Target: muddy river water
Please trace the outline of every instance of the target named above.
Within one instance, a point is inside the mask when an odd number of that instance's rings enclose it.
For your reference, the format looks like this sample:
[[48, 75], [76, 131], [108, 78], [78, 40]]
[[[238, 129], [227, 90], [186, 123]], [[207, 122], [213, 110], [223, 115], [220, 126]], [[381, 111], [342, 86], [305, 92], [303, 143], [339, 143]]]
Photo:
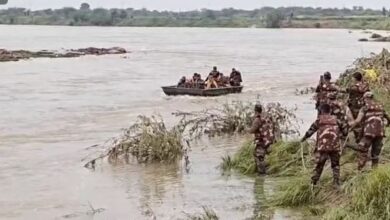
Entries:
[[[264, 101], [279, 101], [287, 105], [299, 105], [298, 116], [304, 120], [306, 126], [316, 116], [309, 96], [294, 96], [295, 87], [315, 86], [319, 74], [329, 70], [337, 75], [357, 57], [380, 51], [386, 44], [356, 42], [363, 34], [358, 31], [349, 34], [347, 30], [280, 30], [244, 29], [159, 28], [56, 27], [28, 26], [0, 26], [0, 48], [37, 50], [44, 49], [78, 48], [91, 46], [100, 47], [121, 46], [131, 51], [128, 55], [93, 56], [65, 59], [38, 59], [18, 62], [0, 63], [0, 219], [154, 219], [183, 219], [187, 214], [200, 211], [202, 206], [210, 206], [223, 219], [247, 219], [265, 205], [264, 199], [271, 194], [278, 180], [269, 178], [254, 179], [235, 174], [223, 177], [217, 167], [222, 156], [236, 151], [243, 139], [239, 137], [212, 139], [195, 144], [190, 154], [191, 168], [187, 174], [181, 164], [168, 166], [161, 165], [141, 166], [135, 164], [115, 167], [103, 164], [94, 172], [84, 168], [81, 159], [91, 152], [87, 147], [104, 141], [120, 133], [120, 129], [132, 123], [137, 115], [159, 113], [171, 124], [175, 120], [170, 113], [179, 110], [197, 110], [236, 100], [255, 102], [259, 98]], [[224, 73], [236, 66], [243, 74], [245, 88], [242, 94], [215, 98], [167, 97], [163, 95], [160, 86], [176, 83], [181, 76], [196, 72], [206, 74], [216, 64]], [[292, 214], [285, 210], [277, 210], [274, 219], [282, 219]], [[91, 215], [91, 206], [105, 211]]]

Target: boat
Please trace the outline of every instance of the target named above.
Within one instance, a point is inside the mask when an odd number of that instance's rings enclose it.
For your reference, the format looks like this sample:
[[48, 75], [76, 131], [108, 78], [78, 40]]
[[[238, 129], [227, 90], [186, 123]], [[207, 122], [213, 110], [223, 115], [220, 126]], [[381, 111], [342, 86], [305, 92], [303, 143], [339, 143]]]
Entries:
[[233, 93], [241, 93], [243, 88], [243, 86], [222, 87], [220, 88], [203, 89], [195, 88], [189, 88], [173, 86], [164, 86], [166, 87], [162, 87], [164, 93], [169, 96], [185, 95], [194, 96], [218, 96], [225, 95]]

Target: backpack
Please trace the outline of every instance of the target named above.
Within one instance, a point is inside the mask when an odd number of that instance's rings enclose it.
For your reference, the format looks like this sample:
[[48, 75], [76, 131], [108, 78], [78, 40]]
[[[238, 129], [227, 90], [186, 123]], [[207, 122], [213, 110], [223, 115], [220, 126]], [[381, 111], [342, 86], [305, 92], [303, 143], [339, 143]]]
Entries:
[[328, 101], [328, 95], [329, 93], [337, 91], [337, 90], [332, 82], [326, 82], [321, 85], [319, 94], [318, 95], [317, 100], [320, 104], [325, 103]]
[[369, 86], [366, 82], [359, 82], [354, 85], [354, 87], [357, 89], [349, 93], [349, 103], [350, 107], [356, 108], [358, 109], [364, 106], [363, 96], [366, 92], [370, 91]]
[[330, 152], [339, 151], [340, 149], [340, 131], [337, 120], [336, 116], [330, 115], [321, 115], [319, 116], [318, 127], [319, 127], [317, 133], [317, 151], [322, 152]]
[[262, 117], [261, 118], [261, 127], [260, 127], [257, 135], [257, 139], [261, 142], [266, 146], [274, 143], [275, 142], [274, 125], [272, 119], [268, 116], [264, 116]]
[[374, 102], [372, 101], [367, 101], [365, 106], [366, 110], [364, 121], [364, 136], [375, 138], [376, 137], [384, 137], [385, 130], [384, 127], [384, 109], [382, 105]]

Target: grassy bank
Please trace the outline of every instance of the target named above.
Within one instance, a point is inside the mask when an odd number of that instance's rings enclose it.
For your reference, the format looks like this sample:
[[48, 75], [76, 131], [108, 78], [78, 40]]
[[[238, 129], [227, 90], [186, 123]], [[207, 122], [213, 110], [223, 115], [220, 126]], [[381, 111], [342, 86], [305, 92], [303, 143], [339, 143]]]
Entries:
[[[300, 142], [295, 141], [287, 142], [279, 141], [271, 146], [269, 149], [269, 153], [266, 158], [266, 161], [268, 165], [268, 174], [274, 176], [290, 176], [294, 175], [298, 172], [304, 171], [312, 164], [310, 152], [310, 145], [306, 143], [301, 144]], [[222, 162], [220, 166], [223, 171], [226, 172], [234, 170], [246, 175], [256, 175], [256, 167], [253, 155], [255, 147], [253, 141], [246, 141], [244, 144], [235, 155], [222, 157]]]
[[[341, 158], [341, 189], [334, 189], [331, 167], [327, 164], [318, 186], [312, 188], [310, 179], [313, 167], [313, 157], [310, 144], [301, 144], [295, 141], [286, 142], [280, 141], [272, 146], [266, 160], [268, 164], [269, 175], [289, 177], [287, 181], [281, 184], [280, 188], [268, 203], [275, 207], [292, 207], [304, 210], [308, 215], [323, 219], [342, 219], [353, 220], [390, 219], [390, 138], [386, 138], [380, 160], [381, 165], [372, 171], [368, 163], [363, 173], [357, 172], [357, 163], [356, 152], [350, 149], [345, 149]], [[390, 69], [389, 65], [390, 55], [387, 50], [383, 50], [380, 54], [365, 58], [358, 59], [354, 62], [354, 66], [341, 75], [337, 83], [345, 88], [351, 84], [351, 76], [356, 70], [364, 73], [369, 69], [374, 70], [377, 75], [373, 78], [367, 78], [377, 100], [384, 104], [386, 111], [390, 113]], [[223, 157], [221, 168], [225, 171], [234, 170], [244, 174], [255, 175], [255, 163], [253, 158], [254, 146], [249, 140], [235, 155]], [[385, 133], [390, 134], [390, 129]]]
[[[341, 167], [342, 185], [341, 190], [335, 190], [332, 186], [331, 169], [326, 169], [319, 186], [315, 188], [310, 187], [309, 174], [299, 173], [291, 180], [282, 185], [279, 192], [272, 202], [275, 206], [292, 207], [302, 207], [310, 210], [312, 215], [318, 215], [325, 219], [359, 219], [363, 220], [380, 219], [390, 219], [390, 201], [389, 197], [390, 189], [390, 138], [384, 140], [384, 147], [380, 158], [382, 165], [372, 171], [368, 166], [364, 172], [359, 174], [356, 170], [356, 159], [353, 152], [346, 152], [342, 157]], [[356, 60], [353, 67], [342, 74], [338, 81], [339, 85], [346, 87], [351, 83], [351, 74], [356, 71], [360, 71], [364, 73], [369, 68], [377, 73], [375, 78], [367, 78], [374, 93], [377, 100], [384, 104], [387, 112], [390, 112], [390, 97], [389, 93], [390, 85], [390, 73], [388, 64], [390, 59], [390, 55], [387, 50], [383, 50], [380, 54], [369, 57]], [[389, 128], [386, 133], [389, 134]]]

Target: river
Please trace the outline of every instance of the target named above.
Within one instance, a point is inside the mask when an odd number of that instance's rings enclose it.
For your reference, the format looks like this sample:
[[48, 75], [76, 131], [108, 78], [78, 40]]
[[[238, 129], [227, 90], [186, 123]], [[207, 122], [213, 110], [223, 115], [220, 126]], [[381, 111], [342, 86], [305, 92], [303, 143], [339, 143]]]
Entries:
[[[202, 206], [209, 206], [223, 219], [243, 219], [251, 217], [264, 202], [264, 198], [272, 192], [277, 180], [269, 178], [254, 179], [238, 175], [222, 176], [217, 167], [222, 156], [235, 152], [242, 142], [241, 138], [214, 139], [196, 144], [190, 153], [191, 169], [187, 174], [180, 165], [174, 166], [154, 165], [148, 166], [130, 165], [113, 167], [104, 163], [94, 172], [84, 168], [81, 159], [91, 152], [86, 147], [103, 142], [120, 133], [120, 129], [131, 124], [139, 114], [161, 114], [169, 123], [173, 123], [171, 112], [178, 110], [198, 110], [236, 100], [255, 102], [258, 98], [263, 101], [278, 101], [289, 106], [298, 105], [298, 116], [303, 119], [305, 128], [315, 116], [310, 96], [295, 96], [294, 91], [296, 87], [314, 86], [323, 72], [330, 71], [336, 76], [358, 57], [379, 51], [387, 44], [360, 42], [356, 40], [364, 35], [358, 31], [349, 34], [347, 30], [286, 29], [282, 30], [249, 29], [155, 28], [0, 26], [0, 48], [29, 50], [117, 46], [124, 47], [132, 52], [126, 55], [92, 56], [64, 59], [38, 59], [16, 62], [0, 63], [0, 219], [138, 219], [183, 219], [187, 214], [200, 211]], [[243, 93], [216, 98], [166, 97], [159, 88], [164, 85], [175, 84], [181, 76], [199, 72], [205, 76], [215, 64], [225, 74], [234, 66], [243, 73], [245, 89]], [[291, 214], [285, 210], [276, 211], [275, 220]], [[105, 211], [91, 215], [91, 206]]]

